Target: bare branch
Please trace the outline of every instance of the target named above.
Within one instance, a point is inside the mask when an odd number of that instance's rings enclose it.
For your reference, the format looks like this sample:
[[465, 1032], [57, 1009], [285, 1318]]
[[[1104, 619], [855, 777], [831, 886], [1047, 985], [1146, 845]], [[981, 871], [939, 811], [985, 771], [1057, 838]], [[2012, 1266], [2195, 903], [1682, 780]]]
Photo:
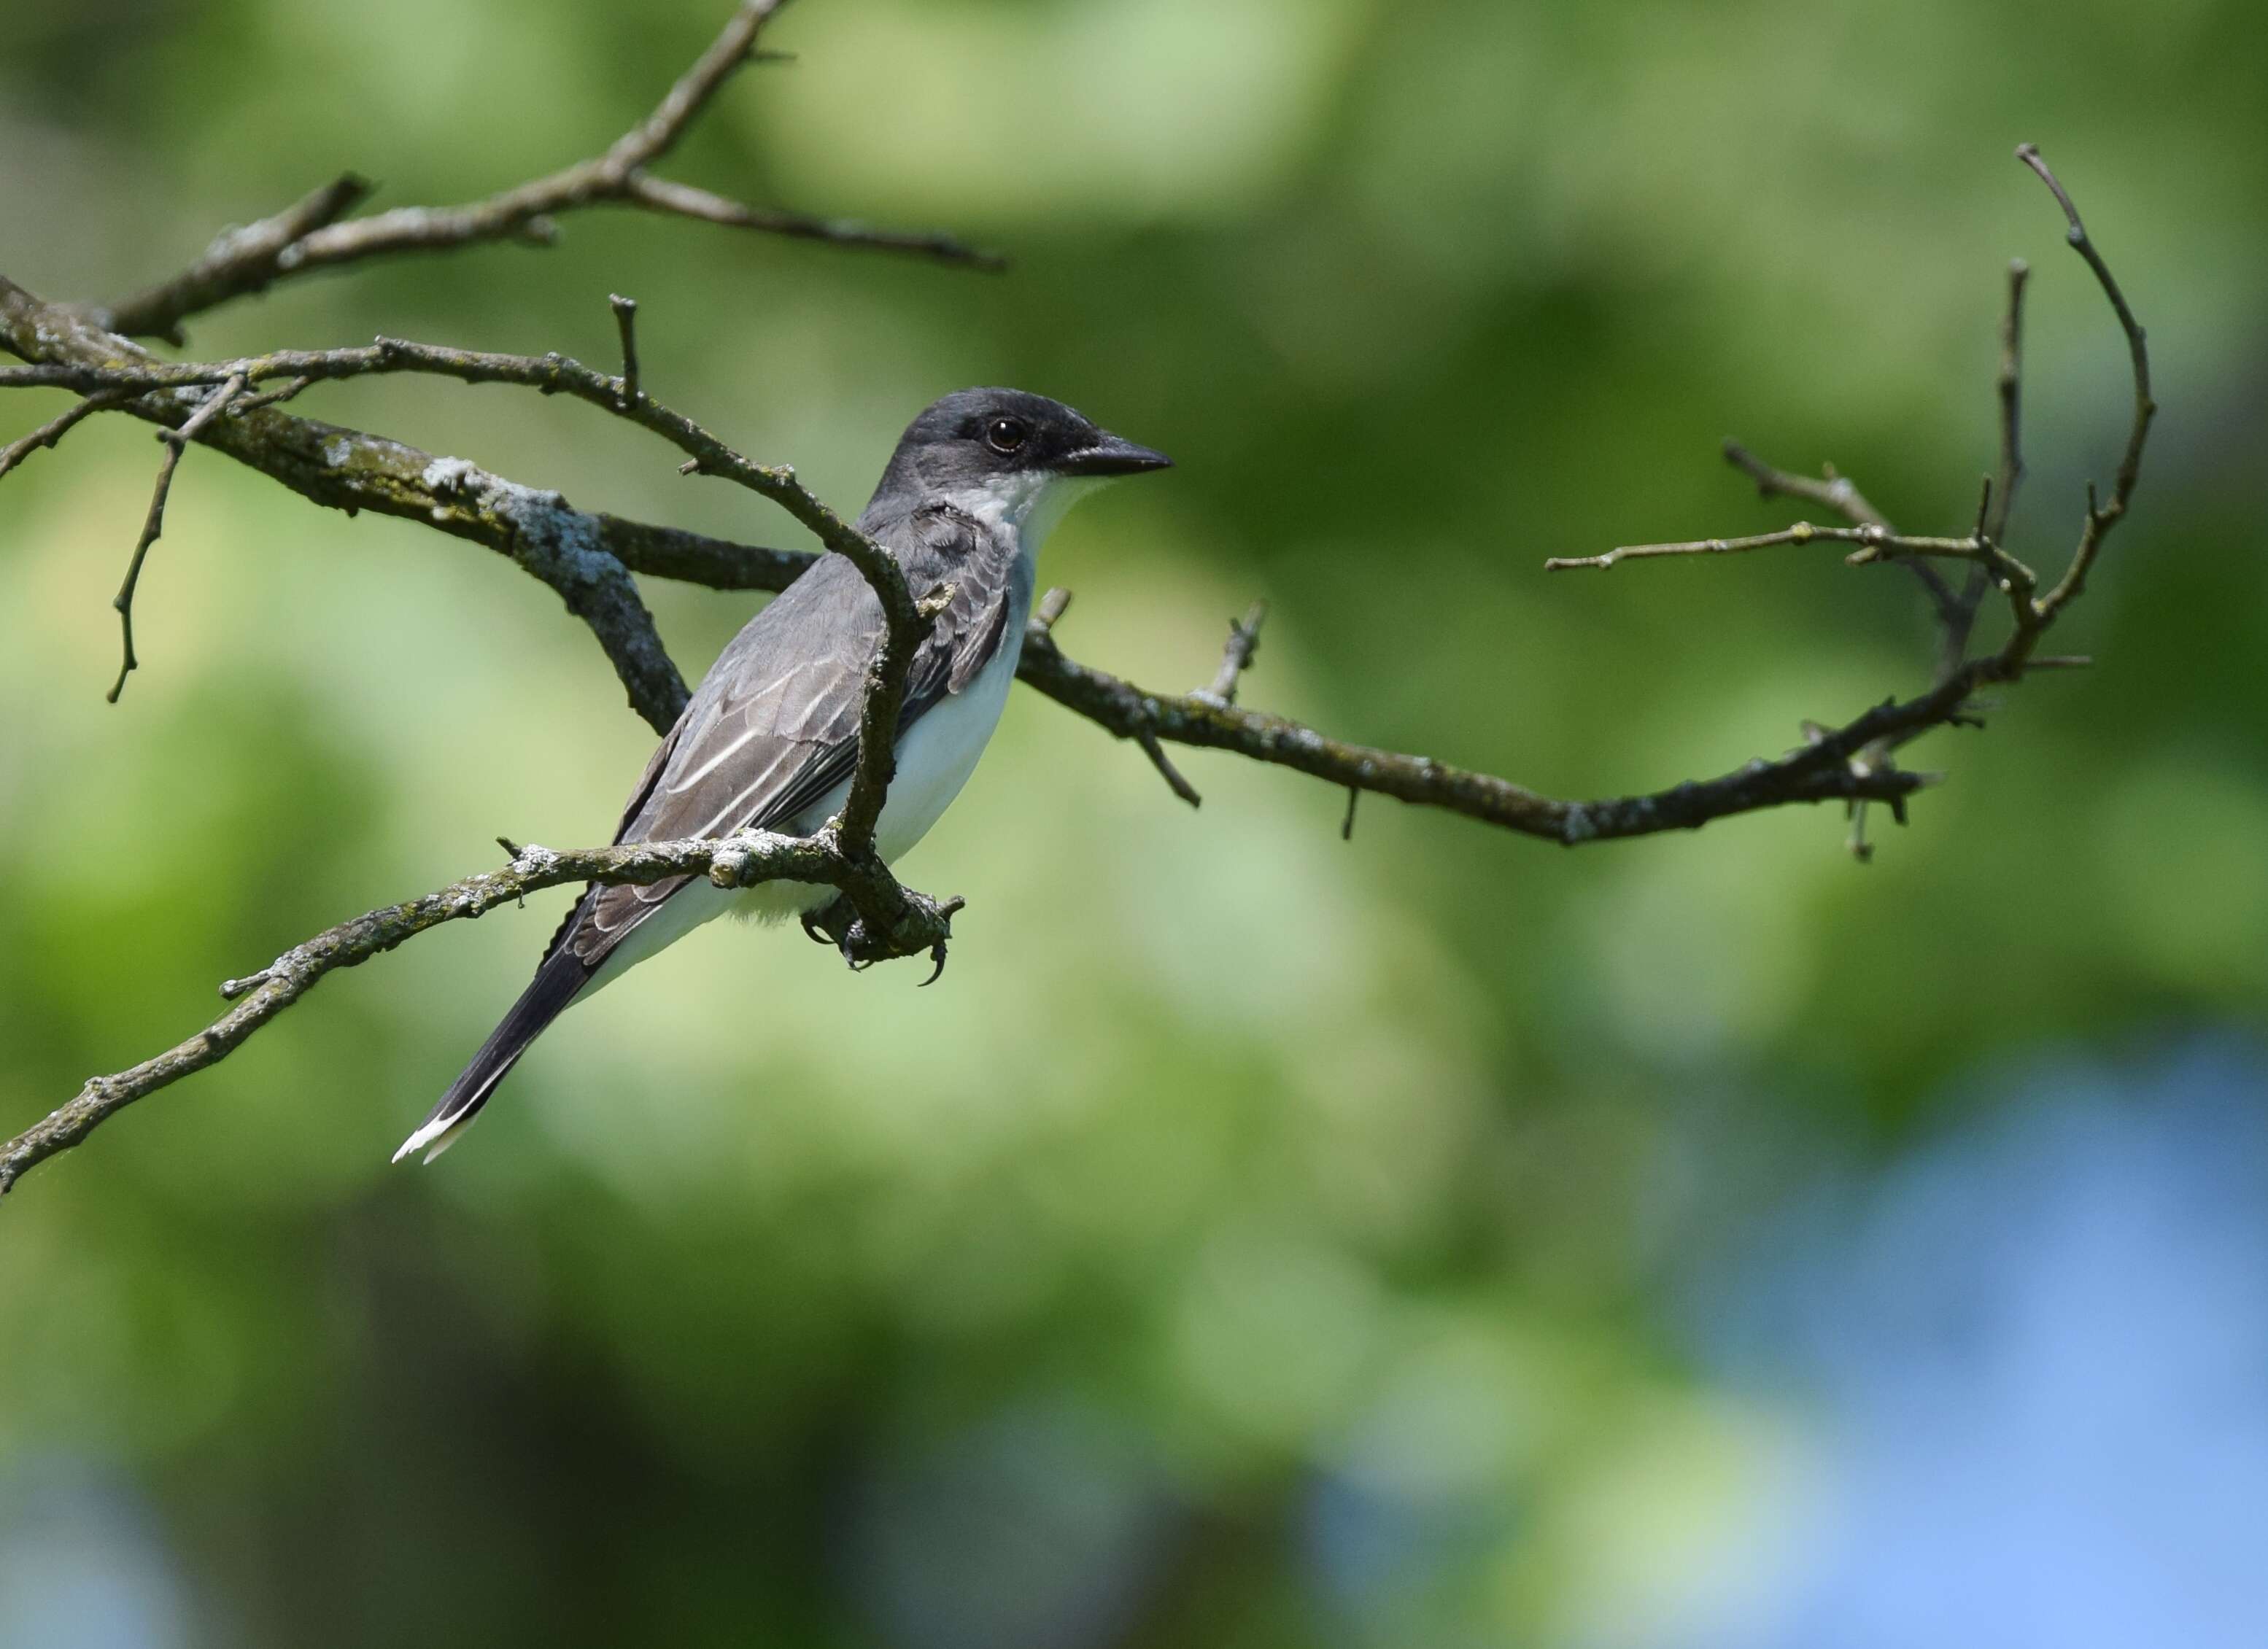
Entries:
[[251, 410], [282, 404], [292, 399], [310, 386], [314, 379], [302, 377], [295, 379], [277, 388], [253, 395], [240, 397], [231, 405], [230, 416], [239, 416]]
[[1220, 666], [1210, 688], [1203, 690], [1224, 704], [1233, 704], [1241, 673], [1249, 668], [1256, 652], [1260, 629], [1268, 613], [1265, 601], [1255, 601], [1242, 620], [1232, 619]]
[[599, 155], [470, 203], [452, 207], [406, 207], [339, 222], [367, 193], [370, 186], [349, 173], [275, 217], [221, 237], [188, 270], [131, 298], [88, 309], [88, 318], [104, 330], [129, 335], [161, 335], [179, 343], [181, 320], [295, 275], [393, 254], [441, 251], [500, 239], [546, 246], [556, 238], [556, 217], [578, 209], [608, 204], [636, 206], [792, 238], [921, 255], [942, 262], [996, 270], [1005, 261], [939, 233], [894, 232], [748, 206], [651, 177], [644, 169], [666, 156], [734, 70], [755, 57], [762, 28], [785, 0], [744, 0], [718, 36], [650, 114]]
[[[1727, 460], [1756, 480], [1760, 497], [1789, 496], [1820, 503], [1838, 512], [1856, 526], [1891, 532], [1890, 524], [1847, 477], [1838, 475], [1832, 465], [1824, 466], [1822, 478], [1815, 478], [1781, 470], [1763, 461], [1735, 440], [1727, 438], [1722, 447]], [[1923, 585], [1941, 626], [1949, 631], [1956, 621], [1959, 599], [1936, 569], [1924, 559], [1907, 559], [1904, 562]]]
[[721, 32], [687, 72], [677, 80], [654, 110], [612, 145], [600, 163], [614, 173], [626, 174], [659, 160], [674, 148], [707, 103], [754, 54], [762, 26], [787, 0], [744, 0]]
[[105, 392], [85, 396], [63, 412], [0, 451], [0, 477], [4, 477], [34, 451], [55, 446], [68, 431], [95, 413], [116, 407], [133, 397], [131, 392]]
[[[1977, 534], [2005, 548], [2007, 529], [2022, 478], [2021, 400], [2022, 307], [2029, 271], [2023, 259], [2011, 261], [2007, 273], [2007, 298], [2001, 327], [2002, 352], [1995, 386], [1999, 407], [1999, 460], [1995, 481], [1988, 483], [1987, 504], [1980, 512]], [[1940, 677], [1957, 668], [1966, 656], [1977, 615], [1992, 578], [1990, 568], [1981, 563], [1973, 567], [1944, 625], [1940, 663]]]
[[183, 342], [178, 323], [188, 315], [208, 310], [238, 296], [263, 291], [284, 269], [284, 260], [304, 238], [341, 218], [370, 194], [372, 184], [349, 172], [273, 217], [222, 232], [195, 263], [178, 276], [114, 304], [91, 307], [87, 318], [100, 329], [128, 336], [158, 335], [177, 345]]
[[2004, 543], [2024, 471], [2021, 455], [2021, 416], [2022, 307], [2029, 275], [2029, 265], [2021, 259], [2012, 260], [2007, 269], [2007, 295], [2001, 331], [2002, 351], [1996, 380], [2000, 438], [1994, 503], [1983, 526], [1983, 534], [1996, 543]]
[[[500, 551], [551, 586], [603, 645], [635, 708], [659, 733], [667, 732], [688, 694], [616, 550], [653, 559], [655, 571], [674, 573], [745, 562], [760, 569], [806, 559], [575, 510], [558, 494], [518, 485], [460, 460], [445, 458], [380, 437], [256, 406], [264, 397], [250, 396], [203, 433], [204, 444], [254, 467], [313, 502], [352, 512], [364, 509], [415, 521]], [[129, 372], [151, 364], [146, 350], [98, 328], [64, 306], [46, 304], [0, 276], [0, 345], [31, 361]], [[178, 428], [202, 401], [192, 387], [136, 395], [105, 403], [166, 428]]]
[[1900, 556], [1918, 556], [1974, 560], [1986, 556], [1990, 547], [1975, 535], [1961, 539], [1900, 535], [1875, 524], [1853, 527], [1824, 527], [1801, 521], [1786, 529], [1749, 536], [1623, 546], [1593, 556], [1548, 558], [1544, 570], [1609, 569], [1622, 561], [1670, 556], [1734, 554], [1783, 545], [1803, 545], [1816, 541], [1854, 543], [1862, 548], [1846, 559], [1853, 565]]
[[1781, 470], [1764, 461], [1734, 439], [1727, 438], [1722, 445], [1726, 459], [1756, 482], [1760, 497], [1788, 496], [1819, 503], [1845, 515], [1853, 525], [1889, 529], [1889, 523], [1859, 491], [1854, 483], [1828, 466], [1823, 480]]
[[997, 253], [973, 248], [952, 236], [941, 232], [884, 230], [853, 219], [815, 216], [774, 208], [754, 207], [705, 190], [640, 173], [629, 179], [623, 198], [627, 204], [715, 225], [832, 245], [907, 254], [992, 272], [1006, 269], [1007, 259]]
[[1166, 754], [1154, 730], [1145, 727], [1137, 731], [1133, 735], [1138, 746], [1175, 795], [1193, 808], [1202, 806], [1202, 796], [1190, 784]]
[[1851, 770], [1847, 761], [1876, 732], [1901, 727], [1926, 711], [1918, 705], [1888, 704], [1861, 718], [1863, 737], [1847, 728], [1778, 761], [1757, 760], [1719, 778], [1645, 795], [1587, 801], [1550, 799], [1505, 779], [1416, 755], [1341, 741], [1291, 719], [1220, 703], [1210, 694], [1159, 695], [1065, 657], [1048, 629], [1035, 624], [1027, 628], [1020, 679], [1116, 736], [1140, 743], [1146, 738], [1228, 752], [1311, 775], [1339, 786], [1390, 796], [1565, 844], [1693, 828], [1731, 814], [1795, 803], [1901, 797], [1921, 786], [1921, 778], [1886, 764], [1863, 774]]
[[204, 1030], [167, 1051], [115, 1075], [91, 1078], [73, 1099], [0, 1148], [0, 1196], [35, 1165], [83, 1142], [96, 1128], [133, 1102], [220, 1061], [332, 971], [368, 961], [446, 921], [475, 918], [535, 891], [573, 882], [648, 883], [677, 875], [703, 874], [721, 887], [747, 887], [781, 879], [837, 886], [863, 912], [868, 960], [933, 953], [948, 935], [954, 901], [939, 903], [875, 874], [873, 865], [850, 859], [827, 837], [799, 838], [752, 830], [719, 839], [636, 843], [571, 853], [526, 846], [503, 869], [474, 875], [412, 901], [372, 911], [310, 939], [247, 978], [225, 982], [222, 994], [239, 1004]]
[[617, 323], [622, 351], [621, 399], [624, 404], [634, 403], [640, 398], [639, 369], [635, 326], [637, 306], [635, 299], [617, 294], [609, 296], [609, 303]]
[[133, 602], [148, 552], [162, 531], [164, 513], [173, 479], [184, 449], [245, 389], [245, 379], [233, 376], [176, 429], [159, 431], [158, 438], [165, 449], [144, 526], [130, 556], [128, 571], [113, 604], [121, 617], [122, 657], [120, 671], [107, 696], [107, 703], [117, 703], [129, 675], [137, 667], [133, 633]]
[[2133, 384], [2134, 406], [2128, 438], [2108, 502], [2100, 504], [2090, 484], [2085, 525], [2080, 543], [2063, 578], [2039, 603], [2043, 621], [2050, 618], [2084, 591], [2086, 579], [2109, 534], [2125, 512], [2139, 477], [2140, 463], [2156, 406], [2153, 397], [2146, 335], [2112, 274], [2088, 234], [2073, 202], [2033, 144], [2018, 146], [2016, 156], [2042, 179], [2066, 215], [2068, 241], [2090, 268], [2110, 304], [2128, 342]]
[[[225, 363], [165, 363], [144, 355], [118, 364], [68, 358], [0, 370], [0, 387], [55, 386], [143, 391], [191, 388], [241, 377], [250, 383], [278, 378], [330, 379], [403, 372], [451, 377], [464, 382], [507, 384], [571, 396], [648, 429], [690, 455], [683, 470], [729, 479], [774, 502], [873, 578], [890, 579], [895, 563], [797, 482], [792, 467], [755, 465], [696, 423], [642, 394], [634, 403], [625, 401], [622, 380], [556, 353], [540, 357], [466, 350], [380, 336], [372, 345], [323, 351], [284, 350]], [[915, 605], [901, 587], [884, 593], [884, 606], [893, 622], [911, 621]], [[5, 328], [7, 294], [22, 291], [0, 281], [0, 328]]]
[[[2108, 534], [2127, 510], [2154, 412], [2145, 334], [2085, 229], [2073, 202], [2031, 144], [2019, 145], [2016, 156], [2045, 182], [2066, 216], [2069, 239], [2098, 278], [2130, 345], [2135, 410], [2110, 499], [2102, 502], [2089, 485], [2083, 533], [2067, 571], [2047, 596], [2036, 598], [2037, 581], [2031, 570], [2000, 547], [2021, 475], [2021, 309], [2029, 270], [2021, 262], [2011, 266], [1999, 379], [2001, 449], [1999, 485], [1986, 477], [1974, 529], [1966, 540], [1909, 539], [1889, 533], [1878, 517], [1850, 530], [1799, 526], [1754, 537], [1624, 548], [1597, 557], [1556, 559], [1546, 566], [1609, 566], [1624, 556], [1720, 553], [1858, 534], [1865, 541], [1847, 560], [1855, 564], [1901, 554], [1945, 556], [1974, 561], [2008, 600], [2013, 622], [2010, 636], [1998, 652], [1963, 661], [1972, 609], [1957, 603], [1946, 615], [1947, 643], [1933, 691], [1912, 700], [1887, 703], [1815, 743], [1814, 751], [1836, 750], [1854, 772], [1870, 771], [1891, 752], [1932, 727], [1977, 723], [1971, 696], [1984, 683], [2015, 681], [2041, 662], [2033, 657], [2042, 637], [2079, 593]], [[1873, 509], [1834, 481], [1815, 482], [1772, 469], [1730, 442], [1727, 455], [1766, 490], [1833, 500], [1855, 519]], [[1854, 851], [1864, 844], [1862, 808], [1854, 806]]]

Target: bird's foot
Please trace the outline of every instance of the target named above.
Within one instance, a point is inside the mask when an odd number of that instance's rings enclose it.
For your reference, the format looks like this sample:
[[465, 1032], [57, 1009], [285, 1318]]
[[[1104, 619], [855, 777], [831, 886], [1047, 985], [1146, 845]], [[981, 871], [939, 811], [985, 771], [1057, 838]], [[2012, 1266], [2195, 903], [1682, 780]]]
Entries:
[[880, 931], [858, 913], [848, 896], [840, 896], [817, 910], [803, 913], [799, 920], [807, 938], [833, 946], [853, 971], [862, 971], [879, 962], [926, 953], [932, 963], [932, 973], [920, 983], [925, 986], [941, 975], [946, 962], [951, 918], [966, 903], [959, 896], [939, 902], [909, 888], [900, 892], [908, 907], [889, 931]]

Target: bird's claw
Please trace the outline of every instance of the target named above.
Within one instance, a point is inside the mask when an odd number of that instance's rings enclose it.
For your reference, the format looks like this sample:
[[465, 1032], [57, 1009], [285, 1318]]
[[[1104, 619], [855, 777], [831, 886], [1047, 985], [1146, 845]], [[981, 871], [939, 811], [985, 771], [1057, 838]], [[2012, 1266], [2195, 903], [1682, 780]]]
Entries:
[[919, 983], [918, 988], [924, 988], [935, 983], [941, 976], [946, 966], [947, 953], [947, 946], [945, 939], [940, 939], [932, 947], [930, 954], [933, 966], [932, 974]]
[[827, 904], [799, 913], [799, 923], [807, 938], [814, 942], [833, 946], [849, 957], [848, 935], [858, 924], [857, 912], [847, 898], [839, 895]]

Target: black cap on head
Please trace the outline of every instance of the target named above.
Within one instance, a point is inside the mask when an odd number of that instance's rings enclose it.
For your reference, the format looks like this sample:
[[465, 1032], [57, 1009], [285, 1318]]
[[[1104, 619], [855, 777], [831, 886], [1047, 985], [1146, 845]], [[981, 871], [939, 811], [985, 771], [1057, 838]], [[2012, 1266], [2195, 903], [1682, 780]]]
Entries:
[[951, 490], [1007, 475], [1036, 474], [1105, 477], [1129, 475], [1170, 467], [1167, 456], [1101, 430], [1072, 408], [1035, 394], [1008, 388], [977, 388], [954, 392], [932, 403], [908, 426], [889, 464], [886, 479], [936, 490]]

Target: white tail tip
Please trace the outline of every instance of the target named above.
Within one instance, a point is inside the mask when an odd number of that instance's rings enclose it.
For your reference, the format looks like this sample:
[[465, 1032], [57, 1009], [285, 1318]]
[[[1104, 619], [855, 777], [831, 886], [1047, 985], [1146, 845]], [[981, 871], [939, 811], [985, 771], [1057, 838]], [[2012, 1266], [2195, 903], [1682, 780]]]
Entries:
[[412, 1153], [426, 1147], [423, 1163], [429, 1166], [453, 1144], [457, 1135], [470, 1119], [470, 1112], [456, 1115], [436, 1117], [409, 1136], [390, 1159], [392, 1164], [398, 1164]]

